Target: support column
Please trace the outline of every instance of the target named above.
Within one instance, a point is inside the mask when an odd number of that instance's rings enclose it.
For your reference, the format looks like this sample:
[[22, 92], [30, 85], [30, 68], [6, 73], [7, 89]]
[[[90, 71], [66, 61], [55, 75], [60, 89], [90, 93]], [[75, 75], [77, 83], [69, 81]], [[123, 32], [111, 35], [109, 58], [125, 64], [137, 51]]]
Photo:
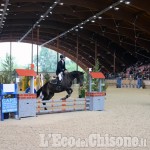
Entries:
[[114, 58], [113, 71], [115, 76], [116, 68], [116, 63], [115, 65], [116, 61], [115, 63], [116, 55], [114, 51]]
[[[57, 47], [59, 50], [59, 38], [57, 38]], [[57, 51], [57, 64], [59, 60], [59, 53]]]
[[32, 30], [32, 41], [31, 54], [31, 64], [33, 64], [33, 28]]
[[78, 72], [78, 49], [79, 45], [78, 40], [78, 33], [77, 36], [77, 45], [76, 58], [76, 69]]
[[9, 75], [10, 77], [10, 81], [12, 79], [11, 75], [12, 73], [12, 69], [11, 71], [12, 65], [12, 42], [10, 42], [10, 70], [8, 71], [10, 71]]
[[39, 27], [37, 27], [37, 76], [38, 74], [38, 57], [39, 45]]
[[97, 41], [95, 41], [95, 64], [96, 66], [97, 58]]

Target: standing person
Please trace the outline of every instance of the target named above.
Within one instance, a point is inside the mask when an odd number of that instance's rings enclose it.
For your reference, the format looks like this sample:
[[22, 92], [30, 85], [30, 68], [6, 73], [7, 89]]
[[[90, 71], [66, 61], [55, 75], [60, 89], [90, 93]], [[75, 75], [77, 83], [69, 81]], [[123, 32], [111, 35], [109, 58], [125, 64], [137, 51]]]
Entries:
[[58, 82], [57, 83], [60, 87], [61, 83], [61, 82], [63, 78], [64, 72], [68, 70], [66, 69], [65, 64], [65, 56], [64, 55], [60, 55], [60, 60], [57, 64], [57, 67], [56, 74], [58, 78]]

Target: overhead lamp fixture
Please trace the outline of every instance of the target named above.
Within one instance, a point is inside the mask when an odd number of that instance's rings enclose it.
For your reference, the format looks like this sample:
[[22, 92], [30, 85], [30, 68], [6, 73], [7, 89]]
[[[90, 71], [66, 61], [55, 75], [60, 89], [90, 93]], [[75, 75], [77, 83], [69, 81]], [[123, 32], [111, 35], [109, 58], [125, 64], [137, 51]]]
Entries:
[[42, 18], [45, 16], [41, 15], [41, 19]]
[[52, 12], [49, 13], [52, 14]]
[[120, 3], [124, 2], [122, 1], [124, 0], [120, 0]]
[[119, 11], [119, 7], [118, 7], [113, 8], [117, 11], [118, 9]]
[[90, 21], [93, 23], [96, 21], [94, 20]]
[[54, 4], [55, 2], [55, 4], [59, 2], [55, 1]]
[[130, 3], [130, 1], [125, 1], [125, 4], [129, 5]]
[[62, 6], [64, 3], [58, 3]]
[[4, 6], [4, 4], [1, 4], [1, 6]]
[[52, 6], [49, 7], [52, 9]]
[[83, 26], [79, 27], [82, 29], [83, 29]]
[[0, 9], [0, 11], [3, 11], [3, 9]]
[[96, 18], [96, 16], [93, 16], [93, 18]]
[[98, 19], [102, 19], [101, 15], [100, 17], [99, 15]]
[[9, 10], [9, 8], [6, 9]]
[[114, 7], [111, 6], [108, 8], [112, 9]]

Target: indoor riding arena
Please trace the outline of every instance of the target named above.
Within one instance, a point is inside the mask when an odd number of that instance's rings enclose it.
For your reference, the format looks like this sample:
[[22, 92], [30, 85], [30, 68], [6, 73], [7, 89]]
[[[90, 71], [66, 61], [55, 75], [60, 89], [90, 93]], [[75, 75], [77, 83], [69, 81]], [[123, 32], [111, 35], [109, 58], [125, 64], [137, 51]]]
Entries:
[[101, 150], [150, 150], [150, 32], [149, 28], [150, 24], [150, 1], [134, 0], [47, 0], [0, 0], [0, 150]]

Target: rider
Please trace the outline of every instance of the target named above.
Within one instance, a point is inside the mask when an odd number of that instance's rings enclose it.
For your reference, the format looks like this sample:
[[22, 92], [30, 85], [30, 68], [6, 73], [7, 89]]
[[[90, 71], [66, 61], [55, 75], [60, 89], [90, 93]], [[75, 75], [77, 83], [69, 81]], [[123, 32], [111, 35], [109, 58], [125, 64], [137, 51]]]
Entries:
[[61, 82], [63, 78], [64, 72], [68, 70], [66, 69], [65, 64], [65, 56], [64, 55], [60, 55], [60, 60], [57, 64], [57, 67], [56, 74], [58, 78], [58, 80], [57, 85], [61, 85]]

